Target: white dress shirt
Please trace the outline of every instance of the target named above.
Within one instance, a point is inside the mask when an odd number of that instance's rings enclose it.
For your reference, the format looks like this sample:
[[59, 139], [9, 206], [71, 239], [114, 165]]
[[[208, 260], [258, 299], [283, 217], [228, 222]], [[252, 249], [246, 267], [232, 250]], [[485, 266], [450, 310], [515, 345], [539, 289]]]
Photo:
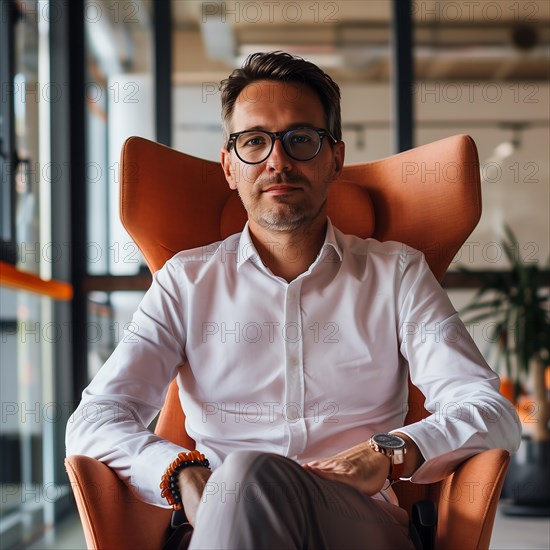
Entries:
[[[181, 403], [186, 414], [186, 430], [215, 469], [232, 450], [253, 449], [283, 454], [302, 463], [332, 455], [367, 439], [374, 433], [399, 429], [415, 440], [426, 461], [411, 478], [413, 482], [430, 482], [443, 478], [466, 458], [487, 448], [500, 447], [513, 452], [519, 444], [520, 427], [511, 404], [498, 394], [499, 378], [486, 364], [445, 293], [432, 274], [422, 254], [402, 244], [344, 235], [328, 222], [326, 239], [316, 260], [307, 271], [289, 283], [262, 265], [247, 228], [221, 242], [176, 254], [156, 275], [121, 343], [85, 391], [81, 402], [67, 425], [67, 454], [85, 454], [105, 462], [133, 487], [145, 502], [167, 507], [158, 490], [161, 476], [182, 448], [146, 430], [163, 404], [169, 383], [177, 376]], [[407, 376], [409, 369], [413, 383], [424, 393], [431, 417], [403, 428], [407, 405]], [[296, 258], [297, 248], [284, 251], [289, 259]]]

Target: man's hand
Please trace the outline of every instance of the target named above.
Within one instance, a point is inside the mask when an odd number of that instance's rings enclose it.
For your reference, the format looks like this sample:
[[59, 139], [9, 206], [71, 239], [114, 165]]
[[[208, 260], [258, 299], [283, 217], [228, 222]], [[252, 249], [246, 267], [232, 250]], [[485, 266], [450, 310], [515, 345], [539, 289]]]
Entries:
[[347, 450], [330, 457], [304, 464], [304, 468], [322, 478], [343, 482], [351, 485], [369, 496], [376, 494], [383, 488], [389, 474], [390, 458], [372, 449], [366, 441]]
[[178, 484], [183, 503], [185, 514], [189, 523], [194, 527], [196, 518], [197, 510], [200, 503], [204, 488], [212, 472], [207, 468], [200, 466], [193, 466], [182, 469], [178, 477]]
[[[382, 453], [373, 450], [366, 441], [331, 457], [304, 464], [304, 468], [323, 478], [340, 481], [351, 485], [370, 496], [375, 494], [383, 488], [389, 473], [391, 459]], [[406, 434], [399, 432], [394, 433], [406, 441], [407, 451], [404, 457], [404, 467], [402, 477], [411, 477], [416, 470], [423, 464], [424, 458], [415, 442]]]

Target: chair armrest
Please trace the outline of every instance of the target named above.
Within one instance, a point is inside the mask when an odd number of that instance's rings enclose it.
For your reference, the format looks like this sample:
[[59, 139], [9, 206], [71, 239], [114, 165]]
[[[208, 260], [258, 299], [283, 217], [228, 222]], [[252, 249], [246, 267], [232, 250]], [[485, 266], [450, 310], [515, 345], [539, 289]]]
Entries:
[[436, 547], [448, 550], [481, 550], [488, 549], [500, 494], [510, 459], [509, 453], [502, 449], [491, 449], [469, 458], [450, 476], [441, 483], [438, 505], [438, 519], [436, 539]]
[[171, 517], [171, 510], [158, 507], [140, 501], [125, 483], [106, 465], [94, 459], [79, 455], [74, 455], [66, 458], [65, 464], [77, 505], [88, 549], [162, 548], [167, 535]]

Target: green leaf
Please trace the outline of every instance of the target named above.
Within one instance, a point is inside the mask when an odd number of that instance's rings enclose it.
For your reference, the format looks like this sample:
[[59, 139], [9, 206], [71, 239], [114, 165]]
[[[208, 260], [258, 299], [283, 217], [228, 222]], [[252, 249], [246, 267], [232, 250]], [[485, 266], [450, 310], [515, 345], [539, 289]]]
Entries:
[[[472, 323], [491, 320], [495, 322], [488, 335], [497, 346], [497, 362], [504, 361], [508, 377], [513, 380], [517, 395], [523, 373], [528, 371], [531, 358], [545, 352], [550, 353], [550, 293], [546, 290], [550, 285], [549, 280], [544, 282], [538, 262], [525, 262], [521, 256], [518, 240], [510, 227], [504, 225], [504, 237], [501, 242], [505, 256], [510, 266], [510, 272], [479, 273], [463, 267], [458, 268], [461, 272], [479, 275], [480, 287], [469, 304], [462, 309], [461, 313], [468, 323]], [[550, 257], [548, 263], [550, 268]]]
[[503, 298], [496, 298], [498, 299], [491, 300], [484, 302], [478, 302], [472, 303], [465, 307], [462, 311], [465, 312], [472, 311], [484, 308], [493, 308], [491, 309], [499, 308], [505, 302]]

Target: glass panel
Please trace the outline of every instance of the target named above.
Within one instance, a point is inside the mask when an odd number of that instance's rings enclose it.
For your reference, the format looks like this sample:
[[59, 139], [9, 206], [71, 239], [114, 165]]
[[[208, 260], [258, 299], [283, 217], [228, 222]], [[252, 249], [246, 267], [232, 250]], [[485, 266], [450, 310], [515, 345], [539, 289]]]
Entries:
[[99, 2], [90, 0], [86, 2], [85, 11], [86, 52], [87, 160], [88, 236], [89, 241], [87, 255], [89, 274], [137, 274], [143, 262], [134, 245], [119, 221], [118, 198], [119, 192], [119, 159], [123, 141], [132, 135], [138, 135], [151, 139], [155, 138], [154, 112], [152, 6], [150, 1]]
[[[52, 428], [55, 417], [50, 416], [53, 399], [53, 350], [56, 340], [51, 300], [31, 294], [0, 288], [1, 367], [0, 372], [0, 391], [2, 407], [2, 421], [0, 425], [0, 486], [2, 498], [0, 504], [0, 537], [3, 547], [17, 546], [34, 538], [53, 517], [52, 506], [57, 495], [49, 492], [53, 485], [53, 471], [44, 459], [47, 447], [52, 453]], [[17, 15], [13, 30], [14, 64], [13, 93], [8, 96], [13, 101], [15, 120], [15, 150], [17, 161], [15, 176], [15, 236], [18, 268], [48, 278], [53, 257], [50, 235], [49, 185], [53, 176], [49, 152], [49, 136], [45, 141], [41, 135], [48, 135], [48, 119], [51, 103], [59, 90], [55, 83], [49, 82], [49, 49], [48, 2], [28, 0], [12, 2]]]
[[[0, 425], [0, 538], [2, 548], [20, 547], [54, 524], [58, 501], [68, 493], [70, 487], [56, 483], [60, 464], [53, 459], [62, 453], [58, 446], [64, 426], [59, 420], [66, 417], [71, 404], [56, 401], [54, 354], [56, 345], [69, 329], [55, 321], [53, 300], [21, 291], [17, 292], [1, 287], [0, 292], [0, 327], [1, 331], [0, 358], [0, 394], [2, 406], [2, 421]], [[15, 152], [18, 163], [15, 175], [15, 234], [18, 269], [35, 273], [46, 279], [50, 278], [52, 265], [64, 251], [59, 243], [52, 243], [51, 190], [63, 167], [51, 165], [50, 111], [53, 102], [59, 101], [64, 91], [61, 84], [50, 81], [50, 22], [53, 17], [48, 0], [2, 2], [2, 16], [7, 17], [6, 6], [11, 6], [17, 13], [13, 30], [14, 78], [8, 98], [13, 102], [15, 118]]]
[[[421, 145], [455, 134], [468, 133], [474, 138], [479, 152], [483, 211], [481, 220], [451, 266], [454, 271], [460, 265], [473, 269], [509, 269], [501, 243], [506, 223], [513, 229], [519, 241], [519, 252], [531, 261], [544, 263], [550, 255], [550, 188], [548, 184], [550, 173], [550, 134], [549, 130], [550, 108], [548, 80], [550, 74], [549, 51], [545, 41], [550, 12], [548, 3], [522, 2], [469, 3], [465, 2], [418, 2], [414, 3], [415, 31], [415, 68], [417, 80], [413, 88], [417, 121], [416, 144]], [[435, 164], [424, 168], [427, 178], [436, 173], [443, 176], [447, 167]]]
[[51, 300], [34, 295], [0, 288], [0, 299], [2, 306], [0, 317], [1, 338], [0, 355], [0, 392], [2, 407], [2, 421], [0, 425], [0, 488], [2, 497], [0, 503], [0, 537], [3, 547], [11, 547], [17, 543], [28, 541], [42, 531], [45, 517], [51, 517], [49, 510], [61, 489], [52, 483], [52, 472], [48, 471], [44, 458], [47, 452], [52, 452], [49, 430], [58, 413], [51, 386], [53, 347], [59, 335], [51, 314]]
[[125, 329], [131, 321], [132, 317], [145, 293], [143, 292], [122, 291], [113, 293], [95, 292], [89, 294], [87, 335], [88, 345], [88, 375], [89, 381], [93, 378], [123, 338]]
[[[40, 182], [49, 167], [40, 159], [39, 140], [39, 112], [46, 107], [46, 100], [52, 92], [52, 87], [40, 80], [39, 67], [40, 48], [45, 46], [39, 35], [40, 3], [36, 0], [25, 2], [16, 2], [16, 8], [19, 14], [14, 31], [15, 50], [13, 95], [15, 119], [15, 145], [18, 162], [16, 169], [16, 238], [18, 253], [17, 264], [18, 268], [39, 274], [43, 246], [47, 248], [40, 238]], [[47, 41], [47, 26], [42, 25], [41, 29]]]

